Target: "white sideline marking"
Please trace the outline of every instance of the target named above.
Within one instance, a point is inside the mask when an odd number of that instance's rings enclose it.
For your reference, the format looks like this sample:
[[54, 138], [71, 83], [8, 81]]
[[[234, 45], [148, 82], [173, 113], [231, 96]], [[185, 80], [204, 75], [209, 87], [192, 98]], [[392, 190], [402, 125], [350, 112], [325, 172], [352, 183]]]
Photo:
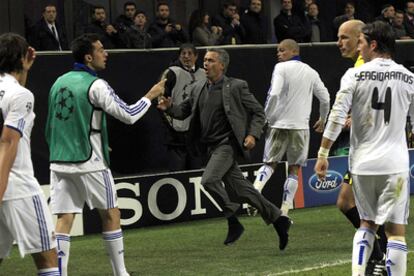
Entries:
[[[333, 267], [341, 265], [348, 264], [352, 263], [352, 260], [340, 260], [332, 263], [323, 263], [318, 266], [310, 267], [305, 268], [297, 270], [290, 270], [276, 273], [268, 274], [265, 276], [270, 276], [285, 275], [293, 273], [298, 273], [321, 269], [329, 267]], [[414, 253], [414, 251], [408, 251], [408, 254], [410, 254]]]

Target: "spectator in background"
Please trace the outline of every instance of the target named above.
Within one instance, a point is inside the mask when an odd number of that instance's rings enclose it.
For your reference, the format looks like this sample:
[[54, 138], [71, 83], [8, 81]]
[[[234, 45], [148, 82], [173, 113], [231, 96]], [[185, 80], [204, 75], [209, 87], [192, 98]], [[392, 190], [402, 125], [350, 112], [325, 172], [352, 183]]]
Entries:
[[122, 33], [124, 33], [130, 28], [134, 25], [134, 18], [136, 11], [136, 4], [133, 2], [126, 2], [124, 5], [124, 14], [119, 15], [115, 21], [115, 26], [118, 31]]
[[145, 27], [146, 23], [147, 23], [147, 19], [146, 15], [144, 11], [136, 11], [134, 17], [133, 15], [134, 24], [126, 30], [126, 44], [127, 48], [143, 49], [147, 49], [152, 47], [152, 40], [151, 36], [147, 31]]
[[[196, 49], [193, 44], [182, 44], [180, 47], [178, 60], [171, 65], [163, 75], [166, 76], [165, 91], [164, 96], [171, 97], [173, 105], [178, 105], [189, 97], [191, 93], [190, 91], [193, 83], [197, 81], [206, 81], [206, 75], [204, 69], [200, 68], [196, 65], [198, 54]], [[189, 146], [191, 143], [188, 131], [191, 117], [181, 120], [175, 119], [164, 113], [164, 116], [167, 127], [167, 137], [166, 141], [168, 158], [169, 163], [168, 166], [170, 171], [175, 171], [201, 168], [201, 159]]]
[[170, 12], [168, 4], [165, 2], [159, 2], [157, 5], [156, 20], [149, 26], [148, 32], [152, 38], [152, 45], [154, 48], [158, 48], [177, 47], [189, 40], [181, 25], [177, 23], [170, 18]]
[[34, 48], [39, 51], [43, 51], [52, 50], [59, 51], [68, 49], [68, 43], [65, 31], [63, 26], [57, 23], [56, 19], [57, 15], [56, 6], [50, 4], [45, 7], [42, 14], [42, 18], [30, 29], [28, 37], [29, 43]]
[[223, 30], [223, 37], [222, 44], [226, 45], [227, 44], [242, 44], [245, 35], [245, 31], [244, 27], [240, 24], [240, 17], [237, 11], [237, 7], [234, 1], [225, 1], [223, 5], [222, 12], [214, 17], [212, 21], [213, 25], [221, 27]]
[[279, 42], [285, 39], [292, 39], [298, 42], [306, 42], [309, 37], [311, 33], [310, 26], [304, 24], [298, 15], [292, 13], [292, 0], [281, 0], [282, 9], [279, 15], [275, 17], [273, 22], [274, 26], [275, 32], [276, 37]]
[[318, 17], [319, 13], [318, 5], [315, 3], [311, 3], [308, 7], [308, 12], [307, 14], [309, 22], [311, 26], [311, 31], [310, 42], [319, 42], [328, 41], [326, 33], [325, 25], [320, 21]]
[[241, 25], [244, 27], [245, 31], [244, 43], [249, 44], [267, 44], [267, 39], [268, 27], [267, 18], [263, 15], [262, 10], [262, 4], [261, 0], [250, 0], [249, 8], [246, 13], [241, 16]]
[[408, 35], [412, 38], [414, 38], [414, 1], [408, 1], [407, 0], [406, 5], [404, 20], [404, 25]]
[[194, 45], [199, 46], [211, 46], [219, 44], [221, 43], [223, 28], [216, 26], [210, 26], [210, 17], [206, 11], [199, 10], [195, 10], [190, 16], [189, 25], [189, 29], [190, 39]]
[[390, 4], [385, 4], [387, 5], [383, 5], [381, 11], [381, 15], [374, 20], [378, 21], [382, 21], [392, 26], [393, 22], [393, 19], [395, 15], [395, 10], [394, 6]]
[[352, 1], [350, 1], [345, 4], [344, 13], [343, 15], [340, 15], [334, 18], [333, 23], [334, 29], [334, 33], [336, 34], [340, 26], [346, 21], [355, 19], [355, 3]]
[[106, 13], [104, 7], [100, 6], [96, 6], [92, 8], [92, 23], [85, 27], [84, 33], [94, 33], [98, 35], [101, 42], [104, 46], [105, 49], [121, 48], [125, 47], [124, 42], [123, 42], [119, 33], [113, 25], [106, 23]]
[[395, 15], [393, 19], [392, 28], [394, 32], [395, 36], [395, 39], [411, 39], [411, 37], [407, 35], [407, 33], [404, 24], [403, 25], [404, 19], [404, 12], [400, 10], [396, 10], [395, 13]]

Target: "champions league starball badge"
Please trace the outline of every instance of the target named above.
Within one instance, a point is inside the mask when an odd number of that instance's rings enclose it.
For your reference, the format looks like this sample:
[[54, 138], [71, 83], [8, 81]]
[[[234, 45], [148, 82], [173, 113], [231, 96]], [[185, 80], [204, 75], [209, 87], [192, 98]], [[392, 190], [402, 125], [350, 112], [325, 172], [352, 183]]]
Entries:
[[56, 118], [60, 120], [65, 121], [69, 119], [74, 110], [74, 97], [72, 92], [65, 87], [64, 87], [59, 90], [58, 95], [56, 99], [55, 106], [56, 104]]

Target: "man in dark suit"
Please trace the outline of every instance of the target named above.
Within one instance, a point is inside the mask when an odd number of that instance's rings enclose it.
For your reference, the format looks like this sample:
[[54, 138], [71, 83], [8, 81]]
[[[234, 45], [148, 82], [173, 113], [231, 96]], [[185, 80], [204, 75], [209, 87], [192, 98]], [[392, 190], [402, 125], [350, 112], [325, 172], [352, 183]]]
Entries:
[[[165, 111], [173, 117], [183, 119], [192, 115], [189, 131], [193, 138], [189, 141], [199, 141], [206, 146], [209, 159], [202, 177], [202, 185], [213, 197], [223, 210], [224, 214], [228, 221], [228, 234], [224, 244], [229, 245], [238, 240], [244, 231], [243, 227], [236, 217], [236, 213], [242, 203], [246, 202], [257, 208], [265, 222], [273, 225], [279, 237], [279, 250], [284, 250], [288, 242], [288, 232], [291, 222], [289, 218], [281, 215], [281, 211], [254, 189], [253, 185], [244, 177], [236, 160], [240, 156], [248, 157], [248, 151], [253, 148], [261, 135], [265, 120], [263, 108], [249, 91], [248, 84], [243, 80], [232, 78], [225, 76], [229, 61], [229, 54], [224, 49], [209, 49], [204, 58], [204, 68], [206, 72], [207, 80], [196, 82], [191, 90], [190, 95], [185, 101], [178, 105], [171, 105], [171, 99], [162, 97], [159, 102], [158, 108]], [[230, 191], [235, 197], [238, 202], [232, 202], [226, 190]], [[225, 188], [220, 182], [225, 182]]]
[[41, 20], [34, 25], [29, 32], [29, 36], [28, 38], [30, 45], [39, 51], [48, 51], [52, 50], [59, 51], [68, 49], [68, 42], [66, 37], [66, 33], [64, 27], [60, 25], [56, 22], [57, 11], [55, 5], [47, 5], [44, 9]]

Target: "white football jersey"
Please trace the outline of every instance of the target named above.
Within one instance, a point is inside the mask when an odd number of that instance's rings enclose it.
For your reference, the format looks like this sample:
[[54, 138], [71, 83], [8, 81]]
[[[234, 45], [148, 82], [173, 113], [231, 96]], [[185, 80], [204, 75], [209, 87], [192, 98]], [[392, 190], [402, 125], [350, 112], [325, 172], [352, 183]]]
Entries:
[[291, 61], [281, 62], [276, 64], [272, 75], [271, 86], [269, 90], [265, 106], [265, 113], [270, 127], [274, 128], [291, 129], [309, 129], [309, 120], [312, 106], [313, 94], [317, 97], [320, 103], [320, 117], [325, 121], [329, 111], [330, 99], [328, 91], [321, 80], [318, 73], [308, 65], [298, 60], [289, 60]]
[[10, 172], [7, 187], [2, 201], [27, 197], [42, 193], [40, 186], [34, 176], [33, 165], [32, 165], [30, 145], [30, 137], [34, 122], [35, 115], [33, 111], [34, 103], [34, 98], [31, 92], [19, 84], [17, 80], [11, 75], [5, 74], [0, 76], [0, 106], [2, 118], [2, 123], [3, 128], [11, 128], [20, 133], [21, 137], [18, 145], [16, 157]]
[[376, 175], [393, 174], [408, 171], [409, 165], [408, 152], [405, 135], [405, 127], [406, 119], [414, 91], [414, 75], [402, 66], [389, 59], [376, 58], [360, 67], [347, 71], [341, 82], [341, 88], [337, 95], [329, 117], [330, 121], [343, 125], [347, 117], [348, 111], [352, 109], [351, 143], [349, 161], [350, 173], [362, 175]]

